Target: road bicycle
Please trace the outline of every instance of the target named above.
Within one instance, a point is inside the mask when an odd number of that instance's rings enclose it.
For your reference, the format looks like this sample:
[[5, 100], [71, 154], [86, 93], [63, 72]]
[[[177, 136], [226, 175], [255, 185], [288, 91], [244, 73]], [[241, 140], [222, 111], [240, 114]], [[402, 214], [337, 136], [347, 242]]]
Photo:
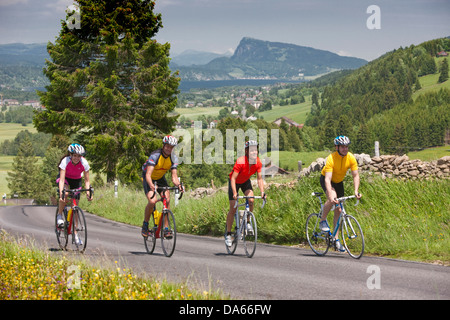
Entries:
[[[256, 249], [257, 239], [257, 225], [256, 220], [254, 214], [250, 211], [248, 199], [252, 198], [255, 199], [263, 199], [263, 203], [261, 207], [262, 209], [266, 202], [265, 198], [258, 196], [238, 196], [238, 199], [246, 199], [245, 203], [239, 204], [237, 199], [235, 206], [235, 224], [234, 231], [232, 234], [232, 246], [225, 245], [227, 250], [228, 254], [233, 255], [237, 247], [239, 240], [243, 240], [244, 249], [247, 257], [251, 258], [254, 254]], [[245, 206], [245, 210], [239, 210], [240, 206]], [[227, 228], [225, 224], [225, 237], [227, 234]]]
[[[319, 225], [322, 216], [324, 205], [321, 198], [322, 192], [313, 192], [311, 196], [315, 196], [319, 199], [321, 208], [319, 213], [313, 213], [309, 215], [306, 221], [306, 237], [311, 248], [317, 255], [322, 256], [326, 254], [331, 246], [337, 251], [335, 236], [340, 227], [340, 236], [343, 241], [343, 244], [348, 254], [355, 259], [359, 259], [364, 254], [364, 236], [360, 225], [356, 218], [346, 213], [344, 202], [349, 199], [356, 198], [355, 195], [344, 197], [336, 199], [340, 202], [335, 207], [340, 207], [341, 213], [333, 232], [329, 231], [325, 232], [320, 229]], [[359, 204], [359, 199], [355, 205], [355, 206]]]
[[[167, 199], [165, 191], [169, 190], [179, 190], [179, 187], [157, 187], [155, 183], [155, 190], [162, 190], [160, 197], [156, 202], [152, 213], [149, 222], [150, 226], [152, 222], [154, 227], [149, 227], [149, 232], [147, 237], [143, 237], [146, 250], [148, 254], [152, 254], [155, 248], [156, 243], [156, 239], [160, 238], [163, 251], [166, 257], [171, 257], [175, 249], [177, 232], [174, 214], [167, 207]], [[161, 213], [156, 210], [156, 203], [161, 201], [163, 204], [163, 209]], [[155, 191], [151, 199], [158, 193]], [[179, 200], [182, 198], [183, 192], [181, 192]]]
[[94, 189], [91, 187], [88, 189], [63, 189], [62, 197], [63, 201], [66, 194], [67, 193], [71, 201], [70, 206], [65, 206], [63, 211], [62, 218], [65, 222], [61, 225], [58, 225], [58, 208], [57, 206], [55, 217], [55, 231], [58, 243], [62, 250], [66, 250], [70, 240], [70, 248], [75, 251], [82, 253], [84, 252], [87, 244], [87, 228], [85, 216], [83, 210], [78, 205], [79, 194], [85, 191], [89, 191], [92, 198]]

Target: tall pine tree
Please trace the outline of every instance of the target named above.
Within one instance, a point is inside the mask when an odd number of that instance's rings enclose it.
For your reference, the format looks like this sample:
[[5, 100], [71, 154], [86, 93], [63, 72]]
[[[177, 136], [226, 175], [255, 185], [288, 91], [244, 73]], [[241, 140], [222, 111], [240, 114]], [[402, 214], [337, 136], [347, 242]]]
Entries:
[[440, 73], [439, 80], [438, 78], [438, 83], [442, 83], [448, 80], [449, 76], [448, 71], [449, 67], [447, 59], [445, 58], [442, 62], [439, 69]]
[[40, 131], [56, 134], [72, 135], [77, 133], [77, 140], [85, 145], [92, 170], [106, 173], [108, 182], [119, 176], [125, 182], [139, 179], [139, 169], [151, 149], [155, 148], [161, 143], [160, 137], [173, 129], [176, 119], [168, 114], [176, 107], [179, 79], [176, 74], [172, 74], [169, 68], [169, 44], [161, 44], [151, 39], [158, 31], [161, 26], [161, 15], [153, 13], [154, 1], [144, 0], [120, 0], [109, 2], [98, 0], [79, 0], [81, 23], [80, 28], [69, 28], [64, 21], [56, 43], [49, 43], [47, 47], [51, 60], [46, 62], [45, 74], [51, 81], [45, 92], [38, 92], [46, 110], [37, 114], [34, 119], [35, 126]]
[[37, 169], [37, 161], [30, 138], [26, 136], [20, 145], [16, 156], [13, 161], [12, 170], [7, 173], [8, 188], [12, 193], [17, 194], [21, 198], [33, 197], [33, 192], [35, 189], [35, 184]]

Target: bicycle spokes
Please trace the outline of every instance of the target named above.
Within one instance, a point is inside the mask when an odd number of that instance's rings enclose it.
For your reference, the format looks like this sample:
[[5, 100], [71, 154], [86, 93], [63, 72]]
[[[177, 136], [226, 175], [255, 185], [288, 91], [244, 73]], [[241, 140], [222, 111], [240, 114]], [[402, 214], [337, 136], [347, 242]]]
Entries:
[[72, 217], [70, 222], [71, 228], [72, 240], [71, 238], [72, 249], [80, 252], [84, 252], [87, 242], [87, 230], [86, 223], [83, 211], [78, 207], [73, 209]]
[[312, 250], [318, 255], [325, 255], [329, 249], [330, 241], [330, 237], [329, 232], [323, 232], [320, 228], [320, 221], [321, 219], [319, 214], [312, 213], [307, 219], [306, 224], [306, 234], [307, 240]]
[[256, 220], [252, 212], [247, 212], [242, 221], [242, 229], [243, 242], [246, 255], [250, 258], [253, 256], [256, 249], [257, 237], [257, 227]]
[[65, 250], [66, 248], [68, 239], [67, 228], [66, 229], [67, 223], [65, 218], [66, 216], [66, 210], [65, 208], [61, 215], [63, 221], [62, 225], [58, 225], [58, 208], [56, 208], [55, 221], [55, 231], [57, 239], [58, 244], [60, 248], [60, 249]]
[[175, 219], [173, 213], [169, 210], [165, 210], [163, 213], [161, 224], [162, 222], [161, 233], [161, 243], [164, 254], [168, 257], [172, 255], [175, 249], [176, 241], [176, 228]]
[[342, 229], [341, 227], [342, 233], [342, 239], [345, 247], [350, 256], [354, 258], [360, 258], [364, 251], [364, 238], [361, 227], [356, 219], [350, 215], [346, 215], [343, 220]]

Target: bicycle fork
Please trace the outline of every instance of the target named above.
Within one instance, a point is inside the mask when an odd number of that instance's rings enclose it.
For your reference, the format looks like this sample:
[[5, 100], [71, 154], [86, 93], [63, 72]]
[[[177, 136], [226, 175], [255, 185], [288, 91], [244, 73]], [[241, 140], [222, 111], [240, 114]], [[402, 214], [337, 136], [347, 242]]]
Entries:
[[[347, 219], [347, 217], [345, 213], [344, 212], [343, 221], [343, 226], [345, 229], [346, 235], [347, 235], [349, 239], [354, 239], [358, 237], [357, 233], [356, 233], [350, 220], [351, 219]], [[351, 233], [349, 233], [349, 229], [348, 226], [350, 227]], [[342, 236], [344, 236], [343, 234]]]

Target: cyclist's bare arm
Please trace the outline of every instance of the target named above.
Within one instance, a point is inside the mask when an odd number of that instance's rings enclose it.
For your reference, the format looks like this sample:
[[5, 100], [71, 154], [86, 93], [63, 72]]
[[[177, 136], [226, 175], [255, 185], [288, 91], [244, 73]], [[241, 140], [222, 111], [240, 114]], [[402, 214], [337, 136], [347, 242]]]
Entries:
[[354, 192], [355, 196], [359, 199], [361, 198], [361, 196], [359, 192], [360, 179], [359, 175], [359, 171], [357, 170], [353, 171], [352, 172], [353, 179], [354, 185]]
[[332, 172], [325, 172], [325, 183], [327, 200], [330, 202], [338, 203], [335, 198], [336, 198], [336, 193], [333, 189], [331, 184]]
[[177, 173], [177, 169], [173, 169], [171, 170], [172, 180], [173, 184], [177, 187], [178, 187], [180, 192], [183, 192], [182, 187], [179, 181]]
[[151, 177], [152, 173], [154, 169], [154, 166], [149, 166], [151, 165], [147, 166], [145, 177], [146, 181], [152, 191], [153, 189], [154, 193], [156, 190], [154, 185], [153, 184]]
[[259, 188], [261, 192], [261, 196], [262, 196], [266, 195], [264, 193], [264, 181], [262, 175], [262, 173], [261, 172], [257, 172], [257, 181]]
[[63, 191], [65, 188], [65, 175], [66, 171], [62, 169], [60, 169], [60, 173], [59, 188], [60, 201], [64, 201], [65, 195], [63, 195]]
[[240, 173], [233, 171], [232, 175], [230, 179], [230, 183], [233, 194], [233, 197], [236, 201], [237, 197], [236, 184], [236, 179]]
[[[85, 189], [90, 189], [91, 186], [89, 176], [89, 171], [84, 171], [85, 183]], [[93, 193], [92, 195], [90, 191], [87, 191], [87, 197], [88, 201], [91, 201], [93, 198]]]

